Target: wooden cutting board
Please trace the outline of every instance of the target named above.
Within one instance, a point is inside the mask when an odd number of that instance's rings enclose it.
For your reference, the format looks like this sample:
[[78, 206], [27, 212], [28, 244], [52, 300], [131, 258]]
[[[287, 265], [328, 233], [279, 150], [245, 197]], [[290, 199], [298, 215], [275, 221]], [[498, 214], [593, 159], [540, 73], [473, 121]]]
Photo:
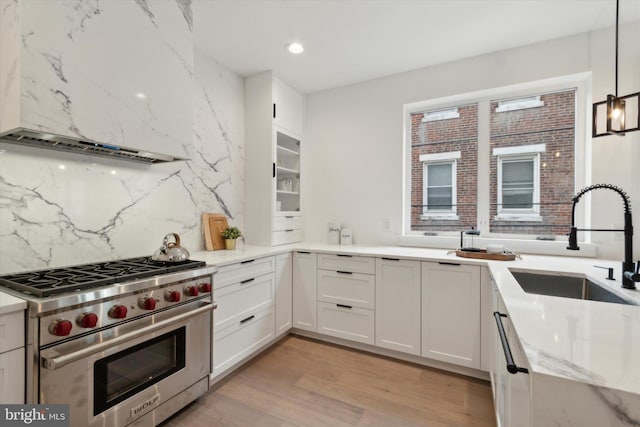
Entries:
[[220, 213], [202, 213], [202, 220], [206, 250], [216, 250], [225, 249], [225, 243], [222, 237], [221, 232], [227, 228], [228, 224], [226, 216]]

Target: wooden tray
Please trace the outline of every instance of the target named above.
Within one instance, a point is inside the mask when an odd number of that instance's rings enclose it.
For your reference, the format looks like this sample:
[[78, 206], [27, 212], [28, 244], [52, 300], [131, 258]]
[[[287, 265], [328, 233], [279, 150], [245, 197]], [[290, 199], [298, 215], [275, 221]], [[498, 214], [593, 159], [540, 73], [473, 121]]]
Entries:
[[202, 221], [206, 250], [216, 250], [225, 249], [225, 243], [222, 237], [221, 232], [227, 228], [228, 224], [226, 216], [220, 213], [202, 213]]
[[459, 249], [455, 251], [456, 256], [460, 257], [469, 258], [479, 259], [496, 260], [507, 261], [514, 260], [517, 256], [519, 259], [519, 255], [511, 253], [509, 254], [501, 254], [489, 253], [485, 250], [481, 250], [477, 252], [464, 251]]

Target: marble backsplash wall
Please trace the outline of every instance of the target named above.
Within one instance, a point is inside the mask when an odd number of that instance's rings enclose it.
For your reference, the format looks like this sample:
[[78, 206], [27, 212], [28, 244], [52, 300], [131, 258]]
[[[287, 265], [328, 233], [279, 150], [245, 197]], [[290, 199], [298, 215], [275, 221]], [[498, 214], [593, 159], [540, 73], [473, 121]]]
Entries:
[[0, 274], [28, 270], [152, 254], [159, 246], [166, 232], [180, 233], [183, 245], [192, 252], [204, 249], [201, 212], [223, 212], [232, 224], [243, 227], [244, 109], [244, 94], [243, 79], [212, 60], [195, 53], [193, 84], [193, 137], [191, 146], [187, 147], [189, 161], [148, 166], [129, 162], [45, 150], [0, 143]]

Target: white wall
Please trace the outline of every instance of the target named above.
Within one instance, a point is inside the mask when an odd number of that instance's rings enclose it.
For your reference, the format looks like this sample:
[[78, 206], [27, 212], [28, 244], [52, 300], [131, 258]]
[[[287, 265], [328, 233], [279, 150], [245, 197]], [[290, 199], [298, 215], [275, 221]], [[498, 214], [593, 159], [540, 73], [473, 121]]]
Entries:
[[[394, 243], [397, 236], [401, 234], [402, 196], [403, 104], [513, 84], [588, 71], [592, 71], [594, 99], [599, 100], [614, 90], [613, 60], [613, 31], [609, 29], [495, 53], [404, 73], [332, 90], [307, 95], [305, 152], [303, 162], [306, 180], [307, 196], [304, 200], [305, 224], [305, 239], [326, 242], [328, 220], [338, 219], [344, 227], [353, 229], [355, 243], [380, 244]], [[634, 213], [634, 221], [640, 224], [640, 131], [623, 137], [604, 137], [593, 141], [593, 176], [591, 182], [608, 182], [624, 188], [638, 207]], [[640, 90], [640, 48], [636, 41], [640, 39], [640, 24], [621, 26], [620, 37], [620, 95]], [[623, 214], [619, 197], [613, 194], [594, 195], [593, 226], [621, 225]], [[617, 259], [622, 257], [622, 235], [611, 233], [594, 234], [594, 239], [601, 241], [600, 256]], [[636, 233], [634, 241], [636, 258], [640, 255], [640, 233]], [[384, 219], [390, 219], [390, 232], [383, 231]], [[613, 204], [600, 203], [600, 198], [608, 199], [612, 195]]]

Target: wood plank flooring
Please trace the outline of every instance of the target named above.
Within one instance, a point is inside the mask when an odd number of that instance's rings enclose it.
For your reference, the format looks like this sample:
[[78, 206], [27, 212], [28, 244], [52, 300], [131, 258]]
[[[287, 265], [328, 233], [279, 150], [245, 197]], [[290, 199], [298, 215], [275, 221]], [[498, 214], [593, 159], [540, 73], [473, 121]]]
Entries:
[[397, 427], [421, 426], [438, 427], [496, 427], [490, 386], [487, 382], [309, 339], [290, 335], [213, 387], [209, 392], [162, 424], [162, 427], [261, 426], [364, 426]]

